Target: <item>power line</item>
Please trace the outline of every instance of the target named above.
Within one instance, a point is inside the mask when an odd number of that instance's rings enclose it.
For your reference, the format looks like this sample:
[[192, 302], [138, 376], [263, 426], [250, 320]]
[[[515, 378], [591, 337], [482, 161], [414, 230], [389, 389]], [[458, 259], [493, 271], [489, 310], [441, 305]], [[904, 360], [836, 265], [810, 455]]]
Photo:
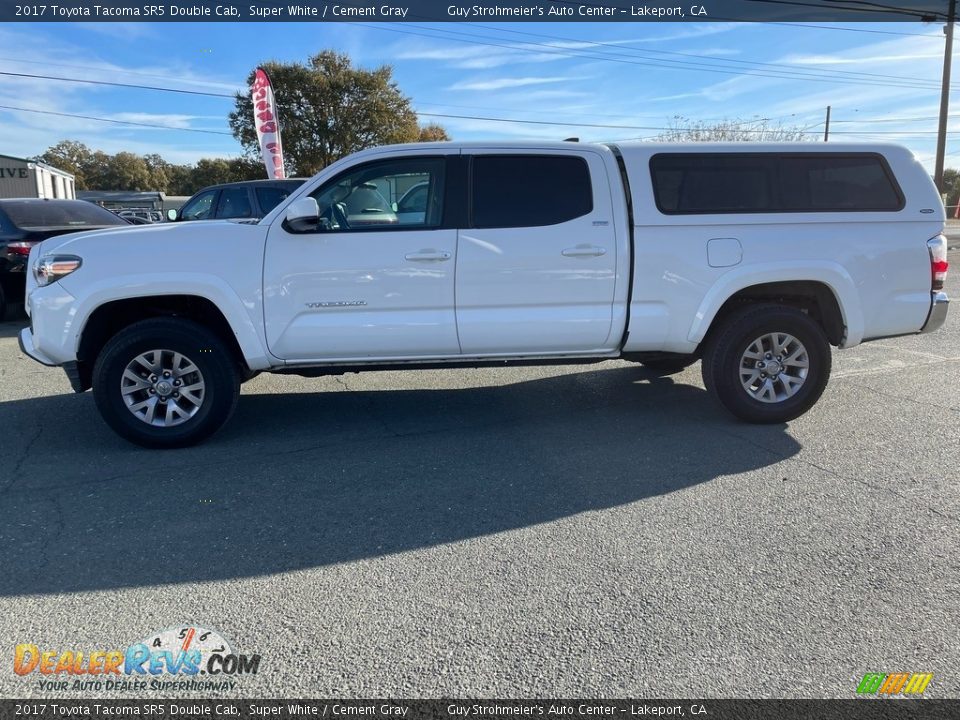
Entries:
[[[628, 50], [632, 52], [681, 56], [717, 62], [778, 68], [784, 68], [792, 72], [817, 71], [813, 68], [785, 63], [776, 63], [742, 60], [730, 58], [715, 58], [707, 55], [663, 50], [604, 42], [579, 40], [574, 38], [500, 28], [473, 23], [464, 23], [471, 26], [491, 31], [570, 42], [575, 42], [597, 46]], [[830, 74], [840, 74], [855, 77], [871, 77], [904, 81], [930, 83], [935, 81], [919, 78], [873, 73], [867, 73], [854, 71], [830, 70]], [[564, 48], [548, 44], [548, 47]]]
[[[638, 60], [634, 57], [622, 54], [590, 54], [578, 53], [539, 43], [526, 43], [544, 48], [524, 47], [480, 40], [466, 40], [456, 37], [446, 37], [396, 28], [360, 23], [349, 23], [356, 26], [370, 29], [478, 45], [503, 48], [509, 50], [539, 54], [550, 54], [574, 58], [605, 61], [638, 66], [646, 66], [689, 71], [690, 67], [695, 68], [697, 72], [708, 72], [739, 76], [752, 76], [778, 79], [799, 80], [845, 85], [889, 87], [900, 87], [915, 90], [918, 86], [917, 82], [893, 83], [867, 79], [843, 80], [834, 78], [832, 74], [800, 71], [755, 71], [739, 70], [700, 63], [651, 59], [644, 61]], [[470, 37], [486, 38], [486, 36], [432, 28], [422, 28], [430, 31]], [[923, 84], [923, 89], [937, 89], [937, 84]]]
[[139, 89], [173, 93], [228, 98], [234, 99], [235, 95], [178, 89], [144, 85], [131, 84], [94, 80], [71, 78], [34, 74], [18, 73], [6, 71], [0, 71], [0, 75], [25, 78], [38, 79], [87, 84]]
[[82, 119], [101, 122], [179, 131], [233, 136], [229, 132], [188, 128], [184, 128], [155, 124], [126, 121], [76, 114], [65, 113], [47, 110], [43, 110], [0, 105], [0, 109], [15, 111]]
[[[793, 28], [818, 29], [833, 31], [841, 31], [874, 34], [878, 34], [914, 37], [937, 37], [937, 35], [930, 33], [916, 33], [856, 28], [840, 27], [811, 24], [786, 22], [763, 21], [761, 25], [775, 25]], [[726, 18], [716, 18], [714, 19], [726, 20]]]
[[[145, 73], [118, 67], [91, 66], [31, 59], [0, 57], [0, 62], [10, 62], [18, 64], [37, 65], [104, 72], [150, 78], [169, 80], [171, 76], [170, 73], [162, 75], [158, 74]], [[206, 81], [177, 78], [181, 81], [199, 85], [212, 85], [225, 84]]]

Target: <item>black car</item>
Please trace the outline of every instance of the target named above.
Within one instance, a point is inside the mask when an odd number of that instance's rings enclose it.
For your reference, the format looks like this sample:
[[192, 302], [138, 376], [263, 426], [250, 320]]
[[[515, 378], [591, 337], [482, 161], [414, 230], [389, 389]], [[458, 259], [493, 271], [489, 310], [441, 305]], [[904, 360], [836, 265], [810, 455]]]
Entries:
[[0, 199], [0, 321], [5, 316], [7, 301], [19, 302], [23, 297], [25, 290], [25, 270], [30, 249], [42, 240], [63, 234], [115, 226], [127, 226], [128, 222], [113, 213], [87, 201], [59, 199]]
[[293, 178], [281, 180], [259, 180], [229, 183], [207, 187], [194, 194], [178, 211], [172, 210], [168, 211], [168, 218], [172, 221], [188, 221], [222, 219], [259, 219], [267, 214], [305, 182], [307, 178]]

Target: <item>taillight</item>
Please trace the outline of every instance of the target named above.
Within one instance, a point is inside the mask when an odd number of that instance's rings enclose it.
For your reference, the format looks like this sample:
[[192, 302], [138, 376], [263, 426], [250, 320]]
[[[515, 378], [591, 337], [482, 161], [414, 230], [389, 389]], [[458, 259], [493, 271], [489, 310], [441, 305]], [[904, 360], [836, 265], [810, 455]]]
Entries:
[[941, 234], [931, 239], [927, 242], [931, 262], [932, 290], [937, 291], [943, 289], [949, 265], [947, 258], [947, 240], [945, 236]]
[[37, 244], [34, 242], [25, 242], [22, 241], [18, 242], [12, 242], [8, 243], [6, 249], [8, 254], [11, 255], [25, 258], [29, 256], [30, 250]]

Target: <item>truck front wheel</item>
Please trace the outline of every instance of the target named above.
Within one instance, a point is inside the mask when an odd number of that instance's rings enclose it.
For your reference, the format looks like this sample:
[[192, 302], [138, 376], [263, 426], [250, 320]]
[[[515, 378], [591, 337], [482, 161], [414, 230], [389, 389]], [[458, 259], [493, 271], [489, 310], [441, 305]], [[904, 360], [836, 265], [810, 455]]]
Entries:
[[240, 378], [235, 360], [223, 342], [207, 328], [190, 320], [172, 317], [147, 319], [130, 325], [109, 340], [97, 358], [93, 374], [93, 392], [99, 411], [109, 426], [122, 437], [138, 445], [153, 448], [171, 448], [192, 445], [210, 436], [226, 422], [235, 408], [239, 394]]
[[828, 382], [832, 360], [830, 347], [822, 328], [805, 313], [793, 307], [774, 305], [756, 305], [730, 315], [716, 331], [705, 349], [702, 365], [702, 372], [705, 385], [729, 411], [742, 420], [754, 423], [780, 423], [794, 419], [809, 410], [821, 396]]

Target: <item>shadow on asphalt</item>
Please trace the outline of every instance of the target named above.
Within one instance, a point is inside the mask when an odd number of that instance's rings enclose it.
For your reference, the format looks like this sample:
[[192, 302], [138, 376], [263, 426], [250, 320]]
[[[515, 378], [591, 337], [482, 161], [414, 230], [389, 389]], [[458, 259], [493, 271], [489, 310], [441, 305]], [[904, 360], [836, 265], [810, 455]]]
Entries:
[[25, 314], [21, 315], [8, 309], [5, 322], [0, 322], [0, 338], [14, 338], [18, 336], [22, 328], [29, 324], [29, 319]]
[[242, 578], [373, 558], [518, 529], [683, 490], [725, 475], [761, 469], [795, 455], [801, 447], [781, 426], [752, 427], [738, 424], [719, 409], [701, 388], [649, 376], [638, 367], [614, 367], [485, 388], [324, 392], [313, 394], [244, 394], [232, 423], [204, 445], [180, 451], [147, 451], [116, 438], [100, 421], [89, 393], [0, 403], [6, 473], [0, 481], [0, 545], [3, 549], [0, 595], [15, 596]]

